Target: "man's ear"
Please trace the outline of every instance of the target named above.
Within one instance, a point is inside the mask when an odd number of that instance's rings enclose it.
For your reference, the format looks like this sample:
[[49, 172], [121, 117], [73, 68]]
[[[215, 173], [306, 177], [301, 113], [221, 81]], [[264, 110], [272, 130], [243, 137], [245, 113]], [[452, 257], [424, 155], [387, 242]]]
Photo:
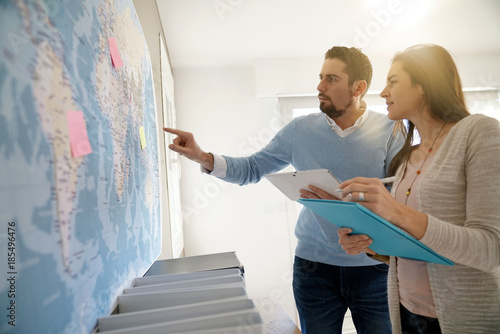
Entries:
[[354, 95], [356, 97], [360, 96], [366, 91], [367, 87], [367, 82], [364, 80], [358, 80], [353, 83]]

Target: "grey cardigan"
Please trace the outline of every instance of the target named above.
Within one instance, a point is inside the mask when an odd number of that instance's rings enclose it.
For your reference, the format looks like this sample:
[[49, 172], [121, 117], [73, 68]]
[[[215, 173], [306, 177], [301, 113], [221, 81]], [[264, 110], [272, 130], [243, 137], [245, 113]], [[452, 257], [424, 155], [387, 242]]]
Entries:
[[[460, 121], [453, 127], [437, 152], [433, 160], [422, 177], [417, 197], [418, 210], [428, 215], [428, 226], [425, 234], [421, 241], [432, 249], [455, 262], [454, 267], [429, 263], [427, 265], [431, 288], [441, 329], [443, 334], [469, 333], [500, 333], [500, 127], [497, 120], [481, 115], [471, 115]], [[388, 283], [389, 305], [394, 334], [401, 333], [396, 258], [391, 257]], [[403, 166], [397, 171], [397, 178], [393, 188], [393, 194], [402, 178]]]

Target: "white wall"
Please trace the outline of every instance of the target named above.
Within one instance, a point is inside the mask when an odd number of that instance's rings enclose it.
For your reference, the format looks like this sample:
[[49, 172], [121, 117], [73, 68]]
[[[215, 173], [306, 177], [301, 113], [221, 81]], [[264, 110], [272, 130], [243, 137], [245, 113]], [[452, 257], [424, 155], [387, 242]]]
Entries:
[[[261, 96], [273, 94], [292, 94], [317, 93], [316, 89], [318, 82], [318, 76], [323, 60], [322, 54], [315, 58], [273, 59], [260, 59], [255, 61], [254, 69], [256, 78], [255, 91], [257, 96]], [[463, 87], [470, 87], [500, 86], [500, 54], [476, 54], [472, 53], [464, 55], [454, 55], [455, 60], [461, 76]], [[384, 56], [367, 54], [372, 62], [373, 70], [373, 77], [370, 90], [376, 90], [380, 91], [384, 88], [387, 74], [390, 68], [390, 58]]]
[[[240, 186], [223, 182], [209, 176], [201, 174], [198, 165], [182, 158], [182, 173], [181, 182], [186, 256], [235, 250], [238, 257], [245, 267], [248, 293], [251, 298], [271, 296], [280, 300], [287, 308], [292, 315], [295, 311], [291, 288], [291, 255], [295, 246], [290, 244], [290, 228], [287, 224], [284, 197], [265, 180], [257, 185]], [[207, 151], [237, 156], [256, 151], [270, 140], [279, 127], [276, 99], [256, 99], [254, 73], [253, 68], [229, 68], [231, 69], [187, 70], [174, 72], [177, 107], [177, 123], [180, 128], [194, 133], [200, 146]]]
[[[182, 158], [182, 172], [181, 185], [185, 232], [185, 248], [186, 256], [234, 250], [245, 267], [248, 291], [251, 297], [271, 296], [279, 300], [297, 322], [291, 286], [292, 263], [295, 243], [293, 228], [287, 221], [287, 199], [265, 180], [255, 185], [241, 186], [225, 183], [207, 175], [202, 175], [197, 164]], [[237, 156], [246, 155], [257, 150], [267, 142], [277, 127], [278, 112], [276, 99], [268, 96], [280, 94], [316, 93], [319, 72], [323, 61], [323, 54], [313, 59], [262, 59], [247, 67], [174, 70], [176, 92], [177, 122], [179, 128], [193, 132], [202, 149], [216, 153]], [[468, 56], [457, 59], [465, 86], [481, 86], [500, 85], [500, 60], [498, 55], [486, 55], [479, 57]], [[370, 55], [375, 70], [372, 90], [380, 90], [384, 87], [386, 74], [391, 60]]]

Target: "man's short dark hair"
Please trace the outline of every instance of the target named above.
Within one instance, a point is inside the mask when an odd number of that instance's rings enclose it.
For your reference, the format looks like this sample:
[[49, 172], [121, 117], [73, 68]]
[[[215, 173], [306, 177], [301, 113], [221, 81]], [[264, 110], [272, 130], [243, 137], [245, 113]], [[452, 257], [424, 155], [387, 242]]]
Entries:
[[328, 59], [336, 58], [346, 63], [345, 72], [349, 77], [349, 85], [351, 85], [356, 81], [361, 80], [365, 80], [367, 83], [367, 87], [365, 91], [361, 97], [364, 97], [370, 86], [372, 78], [373, 72], [372, 66], [370, 61], [366, 55], [362, 53], [360, 49], [352, 47], [350, 48], [339, 46], [335, 46], [328, 50], [325, 54], [325, 60]]

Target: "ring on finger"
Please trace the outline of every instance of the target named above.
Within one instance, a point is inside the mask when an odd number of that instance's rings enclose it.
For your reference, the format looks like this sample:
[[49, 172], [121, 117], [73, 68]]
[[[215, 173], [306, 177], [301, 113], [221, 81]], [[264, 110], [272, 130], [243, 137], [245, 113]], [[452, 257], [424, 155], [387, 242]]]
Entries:
[[359, 198], [358, 196], [360, 202], [364, 202], [365, 201], [364, 194], [365, 196], [364, 192], [359, 192], [359, 196], [358, 194]]

